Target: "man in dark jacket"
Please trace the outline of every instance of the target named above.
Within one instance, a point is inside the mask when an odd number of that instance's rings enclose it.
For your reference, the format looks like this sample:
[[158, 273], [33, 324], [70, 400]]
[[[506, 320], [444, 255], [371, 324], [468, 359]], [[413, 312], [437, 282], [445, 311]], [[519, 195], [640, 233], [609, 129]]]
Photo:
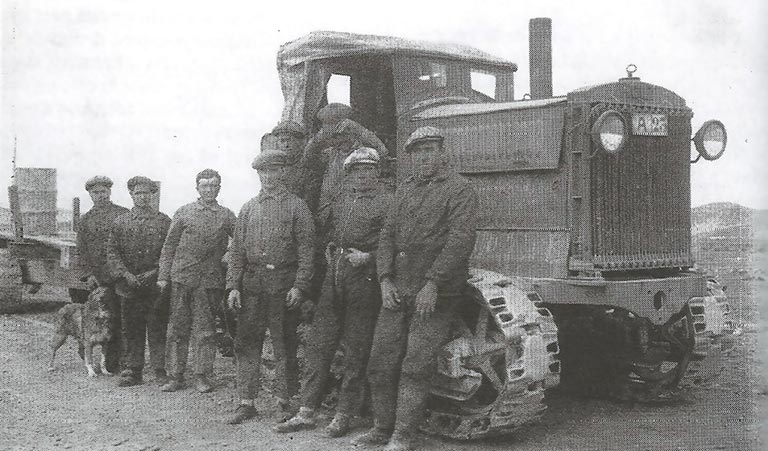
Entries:
[[309, 376], [302, 394], [302, 406], [297, 414], [286, 422], [275, 426], [275, 432], [289, 432], [316, 426], [315, 410], [319, 408], [324, 396], [332, 362], [340, 341], [344, 342], [343, 376], [335, 418], [326, 428], [326, 435], [338, 437], [348, 433], [350, 417], [359, 413], [365, 370], [373, 336], [373, 332], [381, 303], [376, 274], [375, 258], [380, 232], [393, 196], [384, 186], [378, 184], [379, 156], [375, 149], [362, 147], [354, 151], [344, 162], [345, 174], [344, 190], [336, 196], [330, 204], [321, 207], [318, 216], [319, 235], [327, 237], [326, 257], [328, 266], [317, 311], [307, 344]]
[[[107, 244], [112, 224], [118, 216], [129, 211], [127, 208], [112, 203], [110, 199], [111, 195], [112, 180], [105, 176], [94, 176], [85, 183], [85, 188], [88, 192], [93, 202], [93, 207], [81, 217], [77, 235], [77, 245], [81, 266], [86, 272], [89, 289], [93, 289], [97, 286], [103, 286], [112, 292], [114, 288], [113, 278], [107, 269]], [[119, 299], [115, 296], [106, 296], [112, 302], [107, 307], [111, 315], [111, 338], [104, 351], [105, 370], [109, 373], [116, 373], [120, 371], [119, 357], [120, 358], [121, 328]]]
[[308, 179], [306, 200], [311, 210], [316, 212], [316, 206], [325, 205], [334, 197], [341, 188], [343, 177], [343, 163], [347, 156], [360, 147], [368, 147], [376, 150], [382, 163], [386, 163], [388, 156], [388, 151], [382, 141], [372, 132], [359, 123], [352, 119], [353, 109], [347, 105], [336, 103], [331, 103], [322, 108], [318, 113], [317, 117], [321, 124], [321, 128], [309, 141], [304, 152], [304, 163], [307, 168]]
[[374, 415], [374, 428], [355, 440], [356, 444], [388, 444], [387, 451], [413, 450], [415, 430], [423, 419], [425, 404], [430, 392], [430, 380], [435, 371], [438, 352], [450, 338], [450, 326], [468, 278], [468, 261], [474, 246], [478, 196], [468, 181], [450, 169], [443, 145], [443, 133], [435, 127], [421, 127], [411, 134], [404, 146], [411, 158], [414, 173], [398, 187], [393, 206], [382, 229], [377, 259], [378, 276], [381, 284], [382, 306], [376, 327], [368, 371]]
[[190, 337], [194, 339], [195, 361], [194, 386], [201, 393], [210, 392], [213, 387], [209, 379], [212, 375], [215, 355], [215, 327], [214, 314], [216, 307], [224, 298], [225, 272], [222, 260], [228, 245], [228, 239], [233, 233], [236, 218], [232, 211], [218, 204], [216, 198], [220, 190], [221, 178], [217, 170], [205, 169], [196, 175], [196, 188], [200, 196], [195, 202], [183, 206], [175, 213], [161, 253], [158, 286], [163, 292], [171, 284], [171, 301], [167, 340], [169, 382], [161, 387], [161, 391], [172, 392], [183, 387]]
[[141, 384], [144, 364], [145, 342], [149, 343], [151, 365], [154, 370], [156, 382], [160, 385], [166, 384], [165, 357], [166, 333], [168, 311], [167, 298], [161, 295], [156, 285], [160, 253], [171, 222], [168, 216], [154, 209], [152, 205], [152, 195], [157, 192], [157, 185], [147, 177], [135, 176], [126, 183], [135, 206], [130, 211], [121, 215], [114, 221], [108, 243], [108, 267], [111, 275], [116, 281], [115, 292], [120, 297], [123, 341], [121, 357], [122, 370], [118, 386], [129, 386]]
[[227, 275], [228, 302], [230, 307], [238, 311], [238, 331], [235, 339], [236, 373], [239, 405], [227, 423], [238, 424], [255, 416], [256, 412], [253, 402], [260, 388], [260, 372], [262, 347], [266, 329], [269, 328], [276, 361], [275, 375], [279, 408], [289, 410], [289, 399], [298, 391], [297, 328], [299, 321], [299, 306], [307, 293], [312, 275], [315, 236], [313, 220], [305, 203], [285, 188], [282, 178], [287, 157], [284, 152], [265, 148], [255, 159], [252, 165], [258, 172], [262, 191], [243, 206], [237, 219]]

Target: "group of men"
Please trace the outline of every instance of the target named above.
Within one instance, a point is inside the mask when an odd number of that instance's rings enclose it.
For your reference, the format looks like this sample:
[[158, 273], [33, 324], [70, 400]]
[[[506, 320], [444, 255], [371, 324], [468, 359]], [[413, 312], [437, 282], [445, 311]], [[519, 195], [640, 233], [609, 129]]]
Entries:
[[[262, 139], [262, 149], [252, 163], [262, 185], [259, 194], [244, 205], [237, 216], [216, 202], [222, 177], [209, 168], [196, 175], [197, 200], [180, 208], [171, 219], [150, 206], [156, 183], [137, 175], [127, 183], [135, 206], [130, 211], [109, 202], [111, 180], [98, 176], [85, 183], [95, 205], [83, 218], [78, 238], [92, 285], [112, 286], [119, 299], [119, 358], [112, 343], [108, 350], [107, 370], [120, 366], [120, 387], [142, 383], [145, 335], [149, 344], [150, 363], [163, 392], [182, 390], [190, 340], [195, 344], [194, 387], [201, 392], [212, 391], [215, 308], [223, 298], [238, 320], [234, 346], [238, 405], [227, 422], [235, 425], [258, 415], [253, 400], [259, 396], [261, 359], [265, 332], [269, 330], [275, 357], [275, 396], [283, 415], [273, 430], [287, 432], [316, 427], [316, 412], [326, 395], [332, 361], [340, 345], [343, 350], [342, 376], [335, 416], [324, 432], [331, 438], [348, 434], [351, 417], [360, 413], [365, 391], [369, 389], [374, 427], [354, 440], [355, 444], [386, 445], [389, 450], [413, 449], [416, 429], [422, 419], [439, 350], [450, 339], [450, 328], [467, 279], [468, 260], [474, 246], [478, 197], [467, 181], [450, 169], [441, 130], [424, 126], [412, 132], [402, 149], [410, 159], [412, 174], [400, 181], [395, 190], [380, 180], [382, 166], [389, 163], [387, 148], [373, 133], [352, 119], [349, 106], [330, 103], [319, 112], [320, 131], [308, 140], [302, 127], [294, 122], [282, 122]], [[307, 363], [305, 384], [300, 391], [297, 329], [304, 312], [315, 311], [305, 344]], [[298, 394], [299, 410], [291, 410], [291, 401]]]

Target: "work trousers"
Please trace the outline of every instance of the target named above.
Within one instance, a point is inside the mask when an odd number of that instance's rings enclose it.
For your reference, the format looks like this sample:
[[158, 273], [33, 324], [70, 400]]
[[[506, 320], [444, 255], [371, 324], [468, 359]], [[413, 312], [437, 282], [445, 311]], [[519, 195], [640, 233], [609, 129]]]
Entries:
[[429, 396], [431, 381], [436, 370], [437, 355], [443, 346], [449, 341], [458, 297], [438, 297], [436, 309], [425, 321], [414, 313], [414, 296], [401, 296], [403, 306], [398, 310], [390, 310], [382, 307], [376, 324], [368, 371], [375, 424], [380, 428], [390, 430], [396, 429], [406, 433], [412, 432], [423, 421], [426, 401]]
[[237, 381], [238, 393], [241, 399], [255, 399], [260, 389], [261, 360], [265, 333], [269, 328], [275, 359], [275, 374], [276, 396], [287, 400], [298, 392], [298, 363], [296, 355], [299, 341], [296, 330], [300, 320], [300, 308], [290, 311], [286, 310], [286, 296], [295, 281], [296, 267], [270, 269], [249, 264], [243, 276], [241, 298], [241, 307], [238, 313], [237, 332], [235, 339], [235, 355], [237, 363]]
[[173, 282], [170, 305], [170, 315], [167, 334], [167, 369], [169, 374], [175, 377], [183, 377], [186, 367], [189, 350], [190, 339], [192, 339], [195, 356], [195, 362], [194, 375], [212, 375], [216, 349], [215, 338], [215, 324], [213, 312], [217, 303], [222, 302], [224, 290], [220, 289], [200, 287], [196, 288]]
[[121, 360], [122, 368], [131, 370], [136, 374], [141, 374], [144, 366], [145, 343], [149, 343], [150, 365], [155, 371], [164, 370], [165, 366], [166, 332], [168, 320], [168, 301], [163, 298], [156, 287], [142, 287], [133, 291], [127, 296], [120, 296], [122, 322], [121, 327], [123, 338]]
[[351, 416], [359, 413], [365, 378], [365, 370], [370, 352], [374, 329], [381, 304], [380, 295], [380, 288], [375, 275], [375, 271], [370, 263], [356, 268], [351, 266], [344, 254], [338, 254], [327, 270], [320, 299], [318, 305], [307, 345], [307, 352], [309, 375], [302, 394], [304, 407], [318, 408], [323, 399], [330, 374], [330, 368], [340, 341], [343, 343], [343, 375], [337, 408], [337, 412]]
[[111, 338], [106, 344], [103, 351], [106, 370], [112, 373], [116, 373], [120, 371], [120, 358], [122, 346], [121, 313], [121, 306], [120, 297], [117, 296], [112, 285], [103, 285], [109, 291], [106, 306], [110, 314], [110, 324]]

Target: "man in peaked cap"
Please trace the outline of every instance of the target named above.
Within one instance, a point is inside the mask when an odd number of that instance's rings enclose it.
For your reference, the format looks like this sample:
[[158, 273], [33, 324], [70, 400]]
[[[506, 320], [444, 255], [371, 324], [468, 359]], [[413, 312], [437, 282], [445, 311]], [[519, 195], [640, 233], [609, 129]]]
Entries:
[[353, 111], [351, 107], [338, 103], [329, 103], [318, 112], [317, 117], [321, 124], [321, 129], [308, 143], [304, 153], [310, 173], [314, 177], [310, 179], [309, 193], [314, 196], [308, 196], [308, 202], [312, 211], [316, 211], [316, 206], [327, 204], [330, 200], [341, 188], [343, 177], [343, 163], [347, 156], [356, 149], [362, 147], [374, 148], [378, 153], [381, 161], [385, 161], [388, 156], [388, 151], [382, 141], [371, 131], [352, 119]]
[[381, 231], [377, 257], [377, 272], [381, 287], [382, 305], [376, 326], [368, 371], [374, 415], [374, 428], [354, 441], [359, 444], [388, 444], [387, 451], [413, 450], [416, 430], [424, 417], [425, 404], [429, 395], [431, 378], [435, 371], [438, 352], [449, 339], [450, 326], [468, 278], [468, 261], [474, 246], [478, 198], [469, 182], [450, 169], [443, 146], [444, 136], [436, 127], [422, 127], [413, 132], [405, 144], [405, 150], [410, 156], [414, 174], [398, 186], [394, 202]]
[[240, 211], [235, 227], [226, 284], [229, 306], [238, 312], [238, 332], [235, 339], [236, 375], [239, 405], [227, 423], [238, 424], [257, 415], [253, 402], [260, 388], [260, 372], [263, 341], [266, 329], [270, 330], [276, 362], [276, 377], [278, 404], [286, 413], [290, 407], [289, 400], [298, 390], [298, 363], [296, 355], [298, 344], [297, 328], [299, 321], [299, 307], [309, 288], [312, 275], [315, 238], [313, 220], [305, 203], [286, 189], [282, 180], [286, 163], [286, 153], [277, 150], [264, 149], [253, 161], [252, 167], [257, 170], [261, 185], [261, 192], [245, 204]]
[[112, 226], [108, 243], [107, 259], [109, 273], [115, 281], [115, 291], [120, 298], [123, 340], [121, 358], [122, 371], [118, 386], [131, 386], [143, 383], [145, 341], [149, 343], [150, 364], [154, 370], [156, 382], [160, 385], [166, 384], [165, 358], [166, 332], [168, 313], [168, 298], [158, 291], [156, 284], [161, 250], [171, 222], [168, 216], [154, 209], [151, 196], [159, 190], [156, 183], [147, 177], [135, 176], [128, 181], [127, 185], [134, 204], [132, 209], [116, 218]]
[[[112, 180], [105, 176], [97, 175], [86, 181], [85, 186], [93, 202], [93, 207], [81, 217], [77, 232], [77, 245], [81, 264], [87, 274], [87, 282], [90, 289], [100, 286], [105, 287], [114, 295], [114, 279], [107, 269], [107, 245], [111, 226], [116, 218], [130, 210], [111, 202], [111, 188], [113, 184]], [[121, 327], [119, 302], [115, 295], [105, 297], [110, 301], [106, 308], [110, 311], [112, 336], [103, 353], [104, 359], [104, 366], [102, 370], [108, 373], [115, 373], [120, 371], [119, 359], [121, 338], [120, 327]]]
[[327, 242], [326, 257], [328, 265], [317, 310], [307, 344], [309, 376], [302, 394], [302, 406], [294, 417], [274, 427], [276, 432], [289, 432], [316, 426], [315, 410], [320, 407], [329, 377], [331, 364], [340, 342], [344, 342], [343, 376], [335, 418], [326, 428], [326, 435], [339, 438], [348, 432], [350, 418], [359, 413], [367, 363], [380, 303], [380, 289], [377, 282], [375, 260], [381, 228], [392, 200], [392, 193], [378, 182], [380, 158], [375, 149], [363, 147], [355, 150], [344, 161], [345, 180], [344, 188], [329, 204], [321, 206], [317, 216], [318, 232], [321, 242]]
[[221, 175], [213, 169], [205, 169], [196, 175], [196, 187], [199, 197], [196, 201], [183, 206], [175, 213], [161, 252], [158, 285], [161, 290], [171, 288], [170, 314], [167, 339], [167, 349], [169, 382], [160, 388], [165, 392], [172, 392], [183, 388], [190, 338], [194, 344], [195, 360], [194, 385], [196, 390], [202, 393], [208, 393], [214, 388], [209, 379], [212, 375], [215, 356], [215, 323], [214, 314], [224, 294], [225, 274], [222, 259], [227, 249], [229, 237], [233, 236], [235, 216], [231, 210], [220, 205], [216, 200], [221, 186]]

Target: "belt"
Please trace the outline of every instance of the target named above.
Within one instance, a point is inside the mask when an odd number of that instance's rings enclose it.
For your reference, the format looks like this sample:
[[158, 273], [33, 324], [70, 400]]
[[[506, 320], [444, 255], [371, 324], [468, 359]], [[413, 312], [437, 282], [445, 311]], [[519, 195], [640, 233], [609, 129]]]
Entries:
[[269, 263], [254, 263], [248, 262], [245, 269], [247, 271], [254, 271], [260, 269], [265, 269], [270, 271], [286, 267], [289, 267], [295, 264], [295, 262], [293, 263], [273, 264]]

